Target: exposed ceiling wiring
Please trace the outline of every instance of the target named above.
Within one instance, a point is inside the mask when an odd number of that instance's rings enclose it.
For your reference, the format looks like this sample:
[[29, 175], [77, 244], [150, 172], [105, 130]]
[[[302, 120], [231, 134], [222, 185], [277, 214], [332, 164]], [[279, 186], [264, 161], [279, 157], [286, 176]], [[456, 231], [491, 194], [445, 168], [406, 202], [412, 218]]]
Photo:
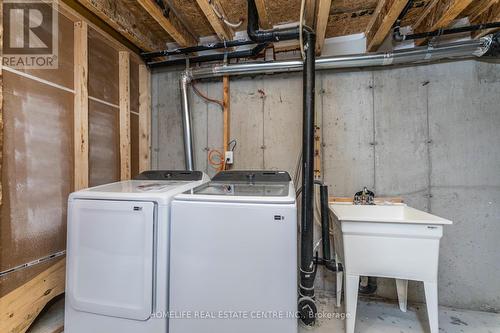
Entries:
[[217, 17], [221, 20], [228, 26], [232, 28], [237, 28], [241, 26], [243, 22], [243, 20], [241, 19], [236, 23], [229, 21], [226, 16], [221, 13], [222, 12], [221, 10], [217, 8], [217, 5], [214, 0], [208, 0], [208, 1]]
[[302, 59], [305, 59], [305, 53], [303, 43], [303, 25], [305, 6], [305, 0], [301, 0], [300, 12], [299, 23], [299, 43], [301, 55]]

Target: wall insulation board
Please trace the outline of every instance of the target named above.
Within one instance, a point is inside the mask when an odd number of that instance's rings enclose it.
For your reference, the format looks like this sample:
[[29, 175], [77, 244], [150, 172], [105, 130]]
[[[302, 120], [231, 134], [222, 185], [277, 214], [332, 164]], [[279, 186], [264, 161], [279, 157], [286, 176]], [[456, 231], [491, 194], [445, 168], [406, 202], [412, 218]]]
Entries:
[[119, 134], [119, 70], [118, 51], [112, 47], [107, 41], [94, 30], [89, 28], [88, 38], [89, 75], [89, 186], [95, 186], [120, 180]]
[[90, 100], [89, 103], [89, 185], [90, 187], [112, 182], [119, 181], [120, 177], [119, 142], [119, 114], [118, 109], [96, 101]]
[[[3, 135], [2, 188], [2, 205], [0, 209], [0, 272], [65, 249], [67, 195], [72, 191], [73, 181], [73, 88], [74, 82], [73, 21], [59, 13], [59, 42], [58, 69], [19, 70], [38, 79], [49, 81], [50, 85], [17, 74], [4, 67], [3, 72], [4, 107], [3, 111], [4, 131]], [[0, 297], [23, 284], [50, 266], [50, 262], [5, 275], [0, 280]]]
[[[4, 270], [65, 249], [67, 195], [71, 192], [73, 183], [73, 94], [69, 92], [53, 87], [4, 71], [4, 136], [2, 181], [3, 185], [3, 203], [1, 209], [1, 239], [0, 270]], [[2, 295], [8, 291], [2, 282], [1, 291]], [[15, 281], [16, 286], [22, 281]]]

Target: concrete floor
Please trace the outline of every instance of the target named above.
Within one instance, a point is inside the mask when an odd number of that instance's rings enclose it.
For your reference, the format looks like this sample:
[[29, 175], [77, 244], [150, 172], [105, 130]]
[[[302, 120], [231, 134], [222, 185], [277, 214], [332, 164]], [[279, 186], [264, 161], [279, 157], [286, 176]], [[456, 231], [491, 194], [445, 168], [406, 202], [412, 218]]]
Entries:
[[[429, 332], [425, 305], [409, 305], [406, 313], [401, 312], [396, 303], [387, 303], [371, 300], [359, 300], [358, 305], [356, 325], [356, 332], [383, 333], [416, 333]], [[447, 307], [439, 307], [439, 324], [441, 333], [500, 333], [500, 314], [455, 309]], [[318, 311], [325, 317], [318, 320], [316, 326], [312, 328], [300, 327], [299, 333], [337, 333], [344, 332], [344, 321], [337, 316], [344, 309], [335, 307], [335, 300], [333, 295], [326, 293], [318, 293]]]

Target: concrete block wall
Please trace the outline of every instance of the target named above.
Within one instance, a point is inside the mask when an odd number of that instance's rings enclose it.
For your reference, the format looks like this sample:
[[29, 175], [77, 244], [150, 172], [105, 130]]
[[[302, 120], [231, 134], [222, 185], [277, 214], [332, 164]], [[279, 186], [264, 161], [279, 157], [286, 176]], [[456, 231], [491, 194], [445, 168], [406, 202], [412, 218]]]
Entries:
[[[466, 61], [381, 70], [317, 72], [316, 118], [322, 132], [323, 174], [332, 195], [351, 196], [365, 185], [381, 196], [402, 196], [409, 205], [452, 220], [455, 225], [446, 227], [441, 245], [439, 286], [440, 304], [467, 309], [500, 311], [500, 271], [498, 267], [500, 248], [500, 96], [500, 64], [472, 60]], [[301, 147], [302, 105], [301, 73], [231, 78], [231, 137], [237, 140], [234, 167], [238, 169], [283, 169], [293, 173]], [[178, 72], [158, 71], [153, 76], [153, 168], [184, 168], [181, 125]], [[215, 171], [207, 162], [208, 150], [222, 148], [222, 113], [219, 106], [206, 103], [191, 92], [197, 168], [214, 175]], [[222, 98], [222, 87], [219, 81], [197, 83], [199, 89], [214, 98]], [[334, 290], [334, 274], [320, 271], [316, 284], [318, 289]], [[378, 295], [396, 299], [394, 281], [380, 279]], [[424, 298], [422, 284], [414, 282], [409, 287], [409, 299], [420, 303]]]

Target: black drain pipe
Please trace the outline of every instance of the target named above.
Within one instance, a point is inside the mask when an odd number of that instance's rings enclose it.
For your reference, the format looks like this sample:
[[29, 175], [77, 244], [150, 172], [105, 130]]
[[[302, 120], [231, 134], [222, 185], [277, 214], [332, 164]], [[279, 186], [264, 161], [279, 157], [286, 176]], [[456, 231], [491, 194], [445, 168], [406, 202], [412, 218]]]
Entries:
[[[302, 184], [301, 235], [300, 256], [300, 273], [298, 309], [300, 317], [304, 324], [310, 325], [314, 323], [317, 311], [314, 299], [314, 283], [316, 271], [316, 265], [314, 264], [313, 247], [314, 198], [314, 146], [315, 102], [315, 33], [309, 27], [303, 27], [303, 39], [305, 54], [303, 66], [303, 143], [302, 159], [303, 163]], [[287, 40], [299, 39], [299, 27], [285, 29], [259, 30], [259, 18], [255, 0], [247, 0], [248, 8], [247, 33], [250, 39], [257, 43], [276, 42]]]
[[304, 325], [313, 325], [317, 311], [314, 300], [314, 283], [316, 272], [316, 266], [314, 265], [313, 246], [314, 197], [314, 135], [315, 113], [315, 42], [316, 38], [315, 33], [305, 28], [303, 34], [305, 56], [303, 74], [303, 147], [302, 158], [303, 164], [302, 185], [301, 234], [301, 246], [299, 304], [299, 313]]

